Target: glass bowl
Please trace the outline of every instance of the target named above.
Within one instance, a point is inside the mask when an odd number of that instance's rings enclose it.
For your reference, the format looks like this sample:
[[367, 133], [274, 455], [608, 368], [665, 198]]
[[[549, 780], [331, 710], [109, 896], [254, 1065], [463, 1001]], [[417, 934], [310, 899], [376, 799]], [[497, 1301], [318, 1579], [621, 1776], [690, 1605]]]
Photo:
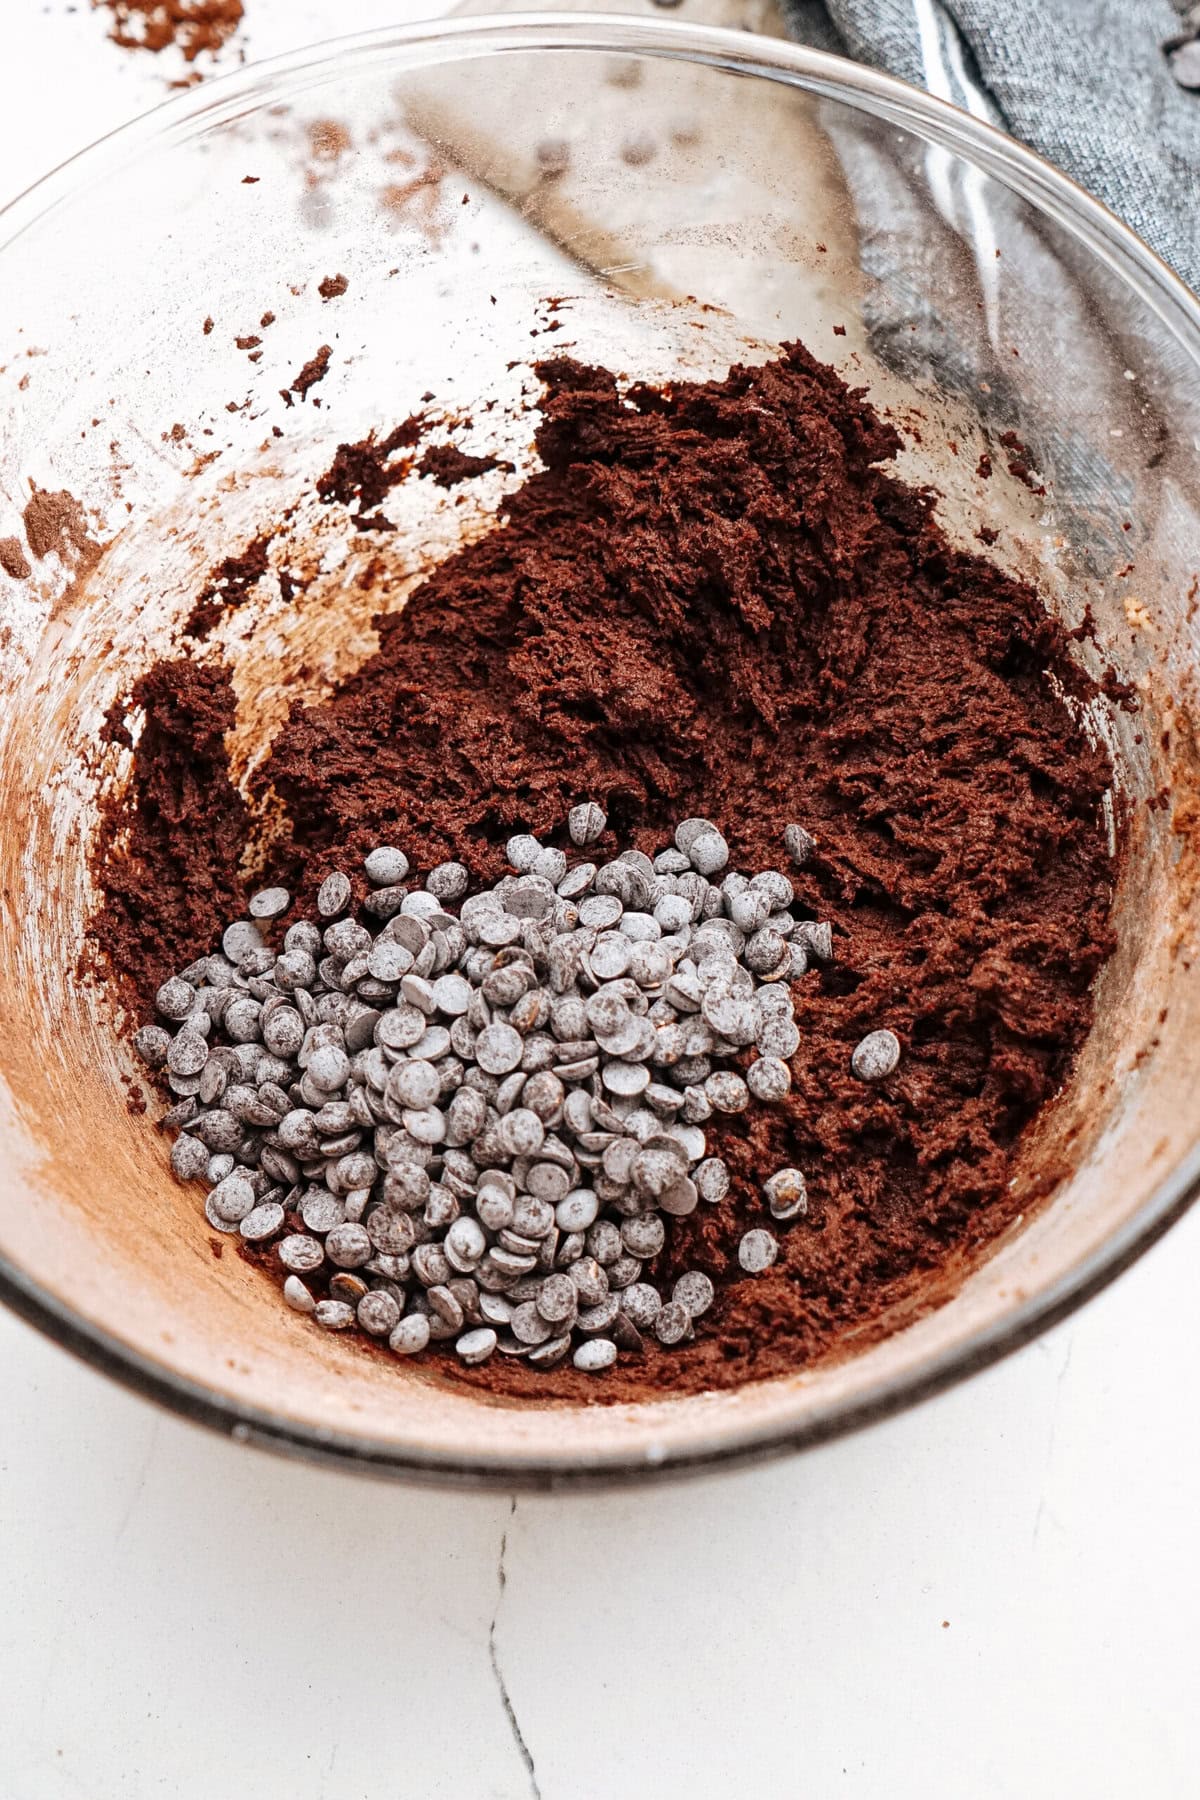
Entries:
[[[1197, 1179], [1200, 986], [1192, 975], [1200, 844], [1193, 717], [1200, 490], [1200, 317], [1195, 300], [1126, 228], [1061, 175], [986, 125], [876, 72], [762, 37], [629, 17], [540, 15], [419, 25], [309, 50], [202, 87], [136, 122], [57, 171], [0, 215], [0, 614], [5, 705], [0, 729], [1, 1001], [0, 1290], [23, 1315], [133, 1388], [237, 1437], [363, 1469], [517, 1485], [677, 1471], [811, 1443], [927, 1394], [1026, 1340], [1113, 1277], [1191, 1201]], [[1067, 1088], [1036, 1124], [1036, 1147], [1071, 1170], [1052, 1196], [888, 1322], [892, 1330], [779, 1380], [637, 1405], [504, 1403], [310, 1329], [234, 1255], [215, 1261], [196, 1195], [171, 1182], [165, 1139], [125, 1104], [132, 1064], [103, 985], [80, 972], [97, 806], [128, 766], [100, 732], [106, 708], [170, 643], [213, 562], [293, 506], [339, 442], [396, 424], [431, 390], [465, 414], [496, 398], [474, 434], [528, 466], [532, 356], [554, 298], [564, 346], [638, 376], [710, 375], [798, 336], [865, 386], [906, 433], [903, 472], [938, 488], [946, 529], [970, 544], [981, 516], [1005, 528], [997, 552], [1074, 625], [1090, 605], [1097, 638], [1079, 656], [1137, 683], [1140, 711], [1097, 710], [1091, 724], [1111, 744], [1130, 842], [1115, 909], [1120, 946], [1099, 981], [1096, 1024]], [[378, 597], [355, 586], [364, 548], [329, 537], [323, 604], [291, 609], [266, 597], [219, 630], [240, 696], [234, 765], [250, 769], [291, 693], [318, 694], [369, 652]], [[395, 607], [431, 561], [485, 523], [498, 487], [466, 507], [421, 482], [393, 497], [407, 566], [383, 603]], [[303, 406], [277, 398], [321, 344], [331, 345], [330, 373]], [[1037, 479], [1009, 472], [1015, 430]], [[318, 284], [338, 273], [349, 286], [330, 302]], [[976, 465], [987, 449], [997, 472], [984, 489]]]

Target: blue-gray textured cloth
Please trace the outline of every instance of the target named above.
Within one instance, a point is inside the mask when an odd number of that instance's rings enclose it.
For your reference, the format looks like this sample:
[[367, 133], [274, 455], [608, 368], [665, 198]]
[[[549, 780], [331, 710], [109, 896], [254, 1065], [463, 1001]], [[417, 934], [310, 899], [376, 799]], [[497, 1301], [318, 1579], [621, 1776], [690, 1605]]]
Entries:
[[783, 0], [796, 39], [873, 64], [977, 113], [984, 114], [1057, 165], [1112, 208], [1194, 288], [1200, 292], [1200, 94], [1177, 86], [1161, 47], [1181, 23], [1170, 0]]

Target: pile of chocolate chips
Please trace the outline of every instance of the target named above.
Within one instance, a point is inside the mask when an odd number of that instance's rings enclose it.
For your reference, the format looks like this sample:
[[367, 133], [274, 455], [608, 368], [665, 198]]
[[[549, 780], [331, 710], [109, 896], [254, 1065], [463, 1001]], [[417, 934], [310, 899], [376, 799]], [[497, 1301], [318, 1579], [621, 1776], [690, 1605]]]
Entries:
[[[565, 358], [543, 364], [537, 471], [506, 496], [493, 529], [439, 564], [398, 613], [379, 618], [379, 650], [320, 704], [297, 705], [270, 745], [247, 803], [228, 764], [235, 700], [218, 599], [208, 636], [148, 670], [111, 716], [106, 734], [130, 750], [130, 778], [112, 802], [97, 851], [95, 937], [120, 996], [144, 1019], [159, 985], [247, 912], [246, 868], [289, 889], [307, 915], [336, 854], [365, 900], [360, 860], [381, 843], [418, 846], [425, 861], [458, 860], [482, 883], [504, 875], [506, 839], [526, 832], [553, 849], [579, 796], [593, 796], [609, 816], [603, 857], [634, 847], [652, 856], [689, 814], [718, 819], [738, 868], [773, 868], [787, 823], [801, 818], [817, 842], [803, 866], [787, 865], [796, 919], [828, 926], [837, 953], [792, 988], [802, 1047], [783, 1099], [724, 1116], [707, 1130], [731, 1177], [726, 1198], [675, 1220], [649, 1275], [665, 1295], [682, 1274], [703, 1272], [716, 1292], [702, 1332], [668, 1352], [648, 1333], [644, 1355], [619, 1361], [601, 1386], [607, 1400], [720, 1387], [807, 1367], [932, 1302], [1059, 1178], [1059, 1168], [1021, 1153], [1025, 1128], [1065, 1079], [1092, 1018], [1091, 985], [1113, 942], [1107, 918], [1115, 870], [1101, 813], [1112, 770], [1080, 721], [1102, 696], [1036, 590], [945, 537], [932, 495], [899, 482], [887, 467], [902, 440], [864, 397], [797, 345], [768, 363], [733, 368], [723, 380], [651, 388]], [[403, 552], [384, 515], [395, 482], [420, 480], [414, 421], [343, 449], [315, 486], [318, 501], [371, 540], [380, 563]], [[785, 1166], [804, 1170], [809, 1211], [756, 1281], [742, 1280], [738, 1247], [763, 1218], [763, 1175]], [[567, 1360], [548, 1372], [499, 1355], [458, 1378], [504, 1393], [568, 1398], [598, 1389]], [[904, 1044], [903, 1062], [887, 1080], [861, 1081], [850, 1064], [857, 1045], [882, 1025]], [[264, 582], [299, 560], [284, 523], [257, 546]], [[260, 800], [283, 829], [264, 853], [252, 823]], [[239, 633], [253, 612], [239, 587]]]
[[[506, 845], [513, 874], [474, 892], [465, 866], [445, 861], [408, 887], [409, 858], [395, 846], [376, 846], [363, 861], [370, 887], [356, 920], [349, 876], [336, 869], [320, 883], [313, 919], [294, 920], [274, 947], [262, 935], [292, 907], [287, 889], [262, 889], [223, 934], [221, 951], [198, 959], [159, 988], [156, 1010], [175, 1027], [143, 1026], [136, 1047], [178, 1098], [166, 1121], [179, 1130], [171, 1155], [176, 1175], [210, 1182], [205, 1212], [212, 1228], [275, 1251], [288, 1303], [331, 1331], [357, 1327], [406, 1356], [447, 1339], [467, 1366], [501, 1353], [549, 1370], [571, 1353], [575, 1369], [593, 1375], [644, 1349], [643, 1331], [668, 1348], [689, 1339], [715, 1294], [703, 1271], [685, 1270], [666, 1296], [642, 1270], [664, 1250], [670, 1221], [726, 1198], [730, 1171], [708, 1148], [703, 1123], [785, 1098], [799, 1041], [791, 987], [833, 952], [828, 926], [794, 918], [792, 881], [780, 871], [729, 872], [727, 842], [707, 819], [690, 818], [653, 859], [634, 849], [599, 865], [519, 834]], [[789, 1167], [763, 1174], [763, 1205], [777, 1223], [802, 1218], [808, 1207], [803, 1172]], [[894, 1073], [900, 1045], [885, 1029], [860, 1043], [851, 1065], [864, 1081]], [[743, 1235], [738, 1260], [747, 1274], [765, 1271], [778, 1254], [775, 1236], [762, 1225]], [[608, 820], [596, 802], [581, 802], [570, 813], [571, 842], [582, 850], [603, 836]], [[804, 864], [815, 843], [793, 823], [784, 835], [794, 864]]]

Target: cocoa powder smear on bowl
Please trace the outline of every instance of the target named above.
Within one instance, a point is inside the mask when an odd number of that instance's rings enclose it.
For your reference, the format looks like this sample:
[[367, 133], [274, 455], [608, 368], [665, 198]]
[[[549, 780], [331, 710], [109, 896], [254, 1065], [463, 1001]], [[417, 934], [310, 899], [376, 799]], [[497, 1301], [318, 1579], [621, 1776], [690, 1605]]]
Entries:
[[[540, 470], [505, 500], [495, 529], [439, 566], [398, 615], [379, 618], [379, 651], [323, 705], [294, 708], [257, 780], [281, 800], [292, 834], [260, 878], [285, 881], [304, 902], [335, 860], [349, 870], [376, 843], [403, 844], [423, 870], [448, 857], [495, 881], [514, 830], [558, 842], [571, 805], [594, 796], [609, 814], [598, 857], [633, 844], [653, 851], [688, 814], [718, 820], [739, 868], [783, 866], [782, 829], [797, 817], [817, 836], [817, 851], [794, 876], [798, 908], [833, 923], [836, 960], [797, 983], [793, 1087], [783, 1102], [712, 1122], [708, 1144], [734, 1175], [728, 1198], [676, 1222], [646, 1278], [665, 1286], [686, 1268], [710, 1274], [718, 1294], [693, 1343], [623, 1361], [602, 1378], [499, 1358], [454, 1378], [513, 1394], [619, 1400], [723, 1386], [798, 1369], [885, 1330], [889, 1308], [921, 1303], [1029, 1205], [1009, 1189], [1020, 1134], [1062, 1082], [1092, 1019], [1091, 985], [1114, 940], [1107, 920], [1114, 874], [1100, 811], [1112, 771], [1073, 717], [1096, 693], [1035, 590], [946, 541], [931, 497], [887, 473], [901, 440], [864, 399], [797, 345], [711, 383], [620, 389], [613, 374], [565, 358], [541, 364]], [[223, 739], [235, 713], [230, 673], [209, 647], [151, 669], [130, 698], [147, 716], [128, 790], [109, 809], [95, 866], [104, 901], [93, 927], [121, 991], [145, 1018], [162, 979], [214, 944], [246, 902], [240, 872], [251, 816], [231, 782]], [[764, 1223], [761, 1180], [785, 1164], [807, 1173], [809, 1216], [782, 1231], [778, 1261], [751, 1278], [737, 1264], [742, 1234]], [[394, 479], [387, 458], [416, 435], [404, 427], [383, 442], [344, 447], [320, 490], [329, 504], [375, 514]], [[898, 1071], [868, 1086], [850, 1072], [854, 1045], [885, 1023], [904, 1045]]]

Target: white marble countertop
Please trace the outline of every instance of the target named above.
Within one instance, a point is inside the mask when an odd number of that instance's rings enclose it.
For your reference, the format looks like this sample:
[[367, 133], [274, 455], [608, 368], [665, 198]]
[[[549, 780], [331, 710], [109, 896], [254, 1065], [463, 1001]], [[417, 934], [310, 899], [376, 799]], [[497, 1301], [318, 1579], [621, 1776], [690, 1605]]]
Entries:
[[[1085, 1312], [987, 1374], [899, 1419], [797, 1459], [690, 1484], [569, 1498], [459, 1496], [351, 1479], [238, 1448], [152, 1410], [0, 1313], [0, 1800], [275, 1800], [436, 1800], [726, 1799], [730, 1796], [985, 1800], [1165, 1799], [1196, 1794], [1199, 1560], [1199, 1208]], [[87, 0], [4, 0], [0, 202], [77, 148], [164, 96], [163, 67], [109, 46]], [[400, 0], [250, 0], [246, 47], [254, 57], [422, 10]]]

